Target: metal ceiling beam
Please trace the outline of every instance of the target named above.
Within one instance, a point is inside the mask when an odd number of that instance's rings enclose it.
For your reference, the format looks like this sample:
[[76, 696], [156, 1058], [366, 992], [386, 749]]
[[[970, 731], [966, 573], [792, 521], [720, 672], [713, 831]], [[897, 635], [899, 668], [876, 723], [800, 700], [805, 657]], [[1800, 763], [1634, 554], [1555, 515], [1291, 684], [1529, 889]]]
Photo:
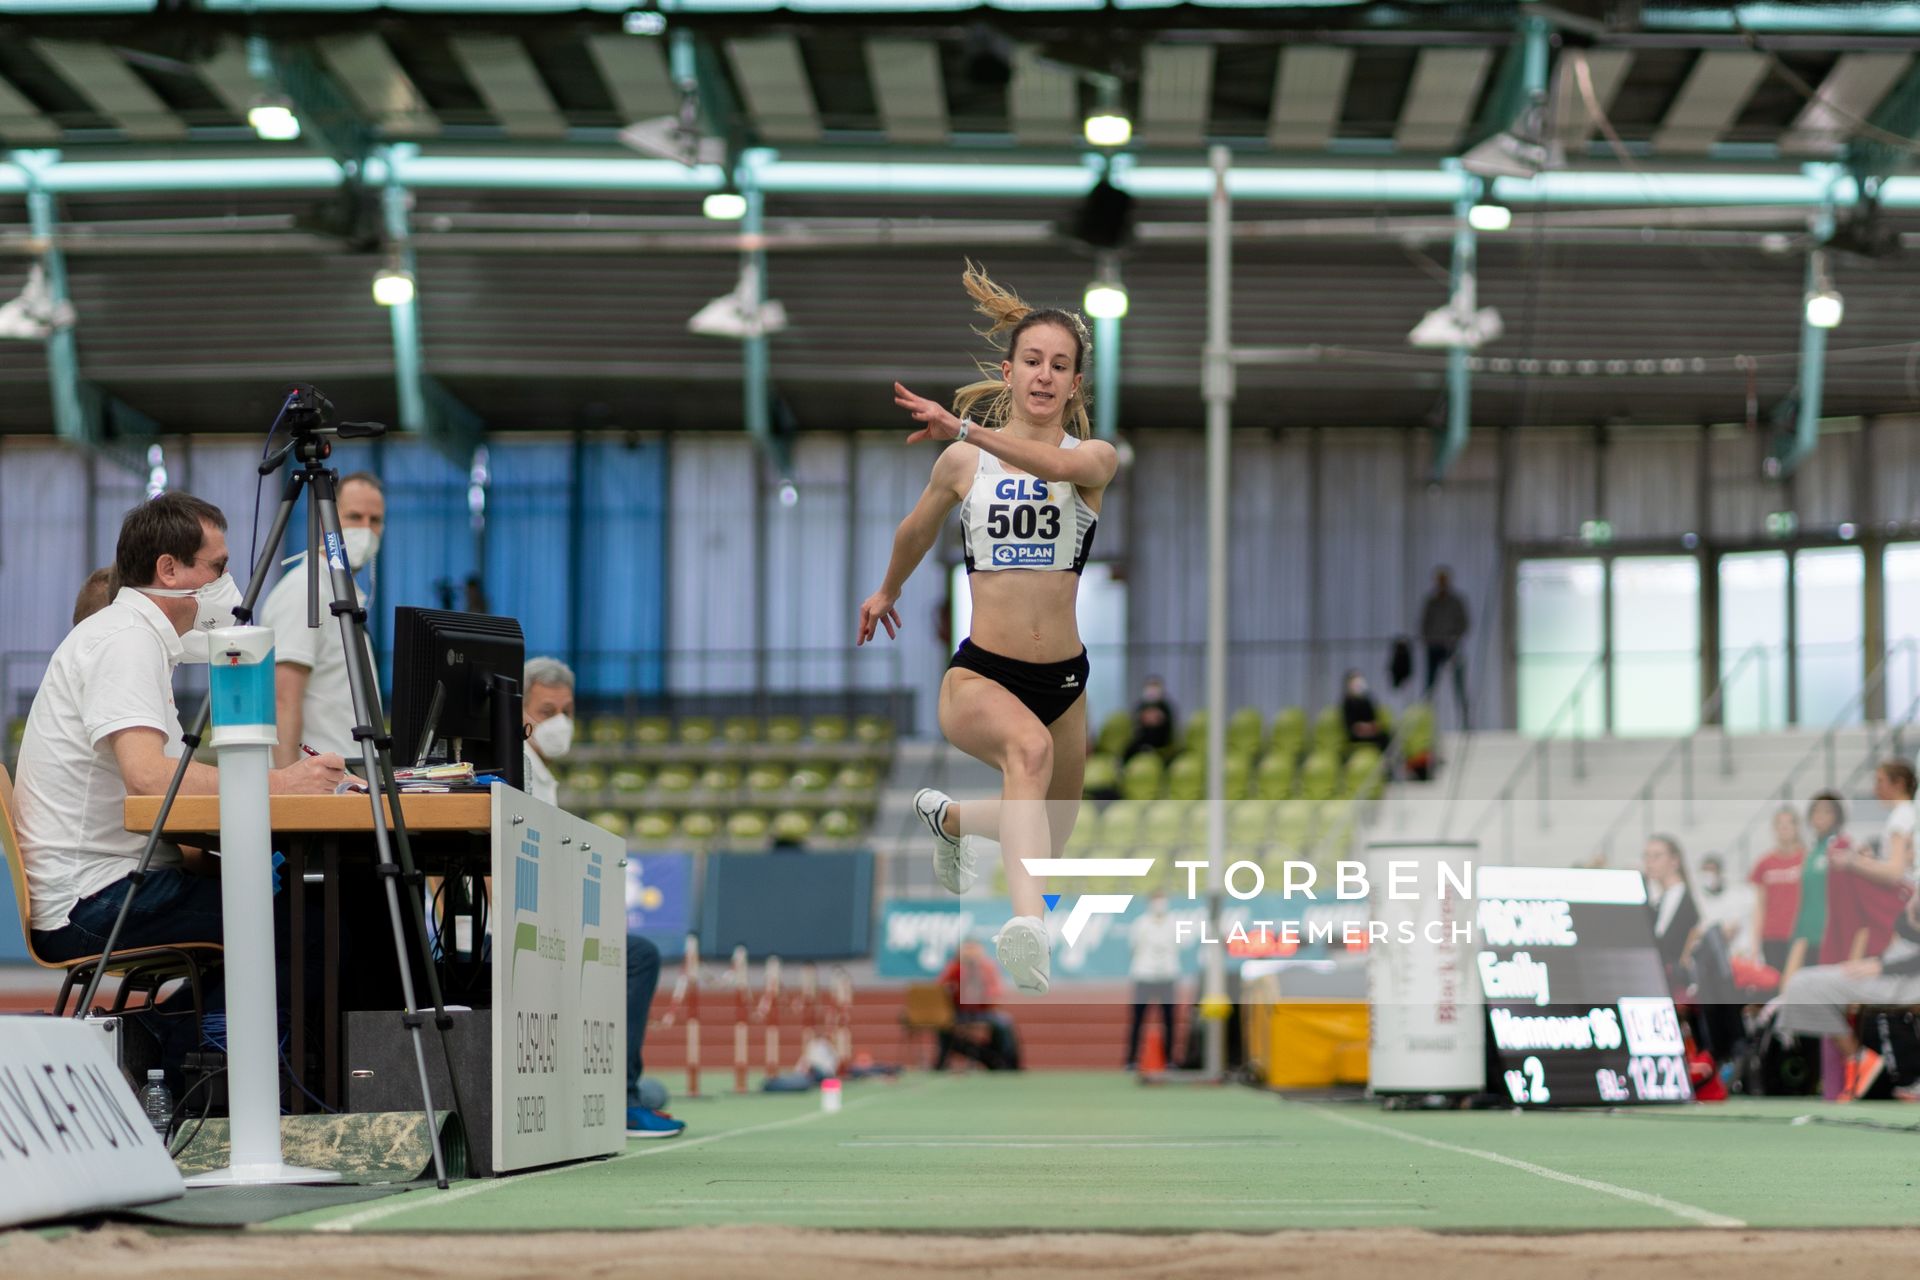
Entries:
[[1839, 151], [1857, 130], [1856, 121], [1868, 118], [1915, 60], [1911, 55], [1899, 53], [1853, 53], [1842, 56], [1818, 88], [1816, 100], [1809, 102], [1779, 142], [1782, 154], [1831, 156]]
[[[81, 378], [74, 325], [54, 327], [45, 339], [56, 436], [132, 470], [140, 471], [146, 443], [158, 435], [157, 423]], [[58, 161], [58, 152], [14, 152], [10, 158], [30, 179], [25, 199], [32, 233], [39, 246], [39, 259], [52, 300], [57, 306], [70, 302], [65, 260], [59, 239], [57, 196], [34, 178]]]
[[451, 48], [472, 84], [509, 137], [540, 138], [564, 138], [567, 124], [518, 36], [465, 34], [452, 37]]
[[1009, 94], [1009, 109], [1015, 136], [1022, 145], [1071, 143], [1081, 136], [1082, 122], [1078, 117], [1077, 80], [1073, 73], [1041, 59], [1035, 48], [1024, 46], [1016, 51]]
[[1450, 151], [1461, 138], [1477, 99], [1482, 81], [1492, 61], [1492, 51], [1484, 47], [1461, 49], [1428, 48], [1421, 51], [1395, 134], [1395, 146], [1400, 151]]
[[1324, 150], [1339, 124], [1354, 52], [1344, 47], [1302, 45], [1284, 47], [1280, 53], [1268, 132], [1268, 141], [1275, 150]]
[[177, 141], [187, 137], [187, 127], [111, 48], [99, 43], [33, 38], [31, 45], [76, 91], [131, 138], [143, 141]]
[[1610, 111], [1615, 94], [1626, 78], [1632, 57], [1631, 52], [1616, 49], [1596, 48], [1564, 51], [1555, 66], [1550, 109], [1553, 133], [1567, 155], [1578, 156], [1599, 129], [1599, 122], [1590, 110], [1578, 81], [1578, 68], [1583, 60], [1596, 102], [1603, 113]]
[[761, 139], [770, 144], [816, 142], [821, 137], [821, 122], [797, 40], [788, 34], [727, 40], [726, 48], [735, 73], [734, 80], [745, 97], [751, 120]]
[[1707, 51], [1700, 55], [1680, 92], [1652, 138], [1654, 152], [1664, 154], [1704, 155], [1729, 130], [1768, 71], [1768, 55], [1749, 51]]
[[[1875, 128], [1899, 138], [1910, 138], [1920, 131], [1920, 60], [1916, 60], [1874, 111], [1868, 122]], [[1912, 146], [1896, 146], [1878, 137], [1858, 136], [1850, 143], [1846, 152], [1846, 163], [1856, 176], [1887, 177], [1908, 166], [1912, 156]], [[1894, 180], [1882, 185], [1883, 203], [1886, 189], [1894, 185]]]
[[1145, 48], [1140, 106], [1143, 142], [1155, 146], [1186, 147], [1199, 146], [1205, 139], [1210, 111], [1214, 70], [1215, 52], [1211, 45], [1150, 45]]
[[440, 120], [376, 32], [324, 37], [315, 43], [320, 57], [367, 119], [388, 138], [416, 138], [436, 136], [440, 131]]
[[61, 131], [57, 124], [43, 115], [33, 103], [23, 96], [5, 78], [0, 78], [0, 143], [17, 144], [51, 142], [59, 140]]
[[604, 34], [590, 37], [587, 42], [588, 51], [614, 99], [624, 121], [629, 123], [677, 114], [680, 97], [671, 80], [664, 44], [656, 39], [622, 35]]
[[875, 93], [876, 104], [890, 143], [939, 145], [948, 142], [950, 127], [946, 109], [938, 47], [929, 40], [874, 39], [865, 41], [866, 62]]

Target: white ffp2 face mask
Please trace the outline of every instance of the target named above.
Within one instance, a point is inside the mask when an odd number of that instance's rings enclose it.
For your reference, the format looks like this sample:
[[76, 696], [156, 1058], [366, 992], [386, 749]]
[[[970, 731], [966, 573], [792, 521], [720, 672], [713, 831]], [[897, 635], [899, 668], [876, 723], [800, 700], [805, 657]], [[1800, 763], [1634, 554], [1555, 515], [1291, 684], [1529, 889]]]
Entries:
[[573, 739], [574, 723], [570, 716], [559, 714], [533, 725], [529, 740], [544, 760], [553, 760], [565, 757], [570, 751]]
[[[236, 625], [232, 610], [242, 603], [243, 596], [229, 572], [198, 588], [180, 589], [146, 587], [136, 588], [149, 596], [168, 598], [193, 598], [196, 603], [196, 615], [189, 634]], [[189, 646], [189, 660], [207, 661], [205, 643], [203, 638], [198, 644], [198, 658], [194, 657], [194, 646]]]
[[342, 538], [350, 567], [356, 571], [361, 569], [377, 556], [380, 543], [380, 534], [370, 528], [361, 526], [342, 529]]

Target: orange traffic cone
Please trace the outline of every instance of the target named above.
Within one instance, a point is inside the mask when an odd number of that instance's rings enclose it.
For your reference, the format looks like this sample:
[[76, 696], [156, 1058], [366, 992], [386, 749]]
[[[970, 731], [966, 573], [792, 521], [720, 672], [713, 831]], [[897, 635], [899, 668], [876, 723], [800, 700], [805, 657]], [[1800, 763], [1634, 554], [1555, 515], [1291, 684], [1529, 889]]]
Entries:
[[1139, 1073], [1142, 1079], [1155, 1079], [1163, 1075], [1167, 1067], [1166, 1052], [1162, 1029], [1158, 1022], [1151, 1022], [1144, 1028], [1145, 1038], [1139, 1065]]

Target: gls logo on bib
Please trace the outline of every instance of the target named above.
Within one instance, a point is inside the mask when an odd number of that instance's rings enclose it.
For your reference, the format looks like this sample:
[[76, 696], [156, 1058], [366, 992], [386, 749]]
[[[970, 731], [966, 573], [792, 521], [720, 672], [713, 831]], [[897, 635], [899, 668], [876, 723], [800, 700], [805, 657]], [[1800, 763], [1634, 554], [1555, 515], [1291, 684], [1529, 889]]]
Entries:
[[1051, 544], [1003, 544], [992, 547], [992, 558], [996, 565], [1014, 567], [1053, 567], [1055, 560], [1055, 547]]

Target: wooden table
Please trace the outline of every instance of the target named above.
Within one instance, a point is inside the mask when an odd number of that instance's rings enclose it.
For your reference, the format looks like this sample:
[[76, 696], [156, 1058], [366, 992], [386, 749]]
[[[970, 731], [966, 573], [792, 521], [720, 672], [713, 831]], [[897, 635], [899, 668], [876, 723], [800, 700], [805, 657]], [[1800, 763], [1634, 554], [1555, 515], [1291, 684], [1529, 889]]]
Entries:
[[[327, 1106], [344, 1109], [340, 1008], [341, 854], [345, 845], [364, 852], [364, 862], [374, 862], [372, 807], [365, 794], [270, 797], [270, 823], [276, 847], [287, 856], [291, 1037], [290, 1060], [304, 1067], [306, 1043], [306, 888], [310, 874], [319, 881], [322, 898], [322, 1043], [324, 1067], [319, 1096]], [[485, 792], [403, 794], [401, 805], [418, 871], [425, 856], [440, 864], [458, 861], [491, 862], [491, 796]], [[219, 800], [215, 795], [177, 796], [162, 833], [179, 843], [217, 845], [220, 831]], [[129, 831], [149, 832], [161, 806], [162, 796], [130, 796], [125, 803], [124, 824]], [[413, 954], [418, 998], [425, 1002], [426, 975], [417, 971], [422, 957]], [[291, 1101], [295, 1112], [305, 1111], [305, 1099], [296, 1092]], [[383, 812], [391, 821], [391, 805], [383, 799]]]

